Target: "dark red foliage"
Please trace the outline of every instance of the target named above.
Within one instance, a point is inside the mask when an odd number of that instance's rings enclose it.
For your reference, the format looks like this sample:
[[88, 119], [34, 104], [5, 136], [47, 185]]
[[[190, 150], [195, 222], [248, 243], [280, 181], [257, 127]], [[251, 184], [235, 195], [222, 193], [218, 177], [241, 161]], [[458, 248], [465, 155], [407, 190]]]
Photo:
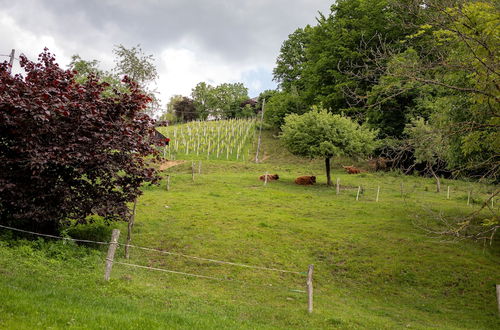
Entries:
[[141, 193], [139, 187], [145, 182], [156, 182], [158, 178], [154, 169], [146, 166], [143, 157], [157, 153], [151, 143], [154, 132], [154, 120], [142, 112], [150, 100], [135, 83], [126, 78], [122, 81], [129, 89], [126, 93], [115, 91], [113, 96], [103, 96], [103, 91], [108, 85], [91, 76], [86, 83], [80, 84], [74, 81], [74, 72], [62, 70], [55, 61], [54, 56], [45, 49], [35, 64], [22, 56], [20, 62], [26, 76], [8, 74], [8, 64], [0, 64], [0, 223], [50, 232], [56, 232], [63, 220], [72, 219], [84, 224], [88, 215], [97, 214], [108, 220], [126, 219], [129, 213], [126, 203], [132, 201]]

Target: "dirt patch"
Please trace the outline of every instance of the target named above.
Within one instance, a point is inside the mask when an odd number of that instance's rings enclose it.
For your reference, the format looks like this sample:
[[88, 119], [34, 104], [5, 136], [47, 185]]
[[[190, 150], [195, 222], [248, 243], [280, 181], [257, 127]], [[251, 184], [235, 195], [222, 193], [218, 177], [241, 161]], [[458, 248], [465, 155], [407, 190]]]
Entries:
[[187, 162], [184, 160], [173, 160], [171, 161], [165, 161], [160, 164], [159, 169], [161, 171], [165, 170], [171, 167], [176, 166], [178, 165]]

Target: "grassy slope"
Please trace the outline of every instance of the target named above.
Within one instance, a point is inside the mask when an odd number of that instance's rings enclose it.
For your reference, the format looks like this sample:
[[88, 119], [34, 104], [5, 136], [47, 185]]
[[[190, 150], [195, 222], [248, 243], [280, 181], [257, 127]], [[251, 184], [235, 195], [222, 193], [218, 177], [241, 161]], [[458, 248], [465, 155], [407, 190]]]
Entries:
[[[343, 190], [339, 196], [326, 186], [321, 162], [308, 162], [286, 154], [267, 136], [263, 149], [270, 157], [262, 164], [215, 161], [203, 162], [203, 174], [192, 183], [188, 164], [170, 168], [171, 191], [167, 192], [164, 187], [145, 187], [145, 195], [139, 200], [134, 237], [134, 244], [224, 260], [302, 271], [312, 262], [315, 266], [315, 312], [307, 316], [305, 293], [290, 290], [304, 290], [304, 276], [282, 274], [203, 262], [133, 249], [130, 262], [233, 280], [224, 281], [190, 278], [115, 265], [110, 283], [103, 283], [102, 276], [104, 251], [56, 243], [19, 243], [15, 246], [0, 247], [0, 328], [66, 327], [81, 328], [330, 328], [391, 328], [490, 329], [499, 327], [493, 284], [498, 283], [499, 248], [487, 249], [472, 243], [447, 243], [431, 238], [413, 225], [413, 214], [422, 212], [423, 207], [455, 213], [467, 212], [466, 193], [454, 193], [451, 200], [434, 193], [431, 180], [383, 174], [344, 175], [338, 169], [333, 172], [347, 186], [365, 185], [366, 189], [359, 202], [355, 201], [356, 190]], [[292, 179], [301, 174], [318, 174], [319, 184], [313, 187], [295, 186]], [[256, 178], [266, 171], [280, 174], [280, 180], [264, 187]], [[375, 188], [381, 185], [380, 203], [374, 203]], [[470, 185], [459, 182], [447, 182], [454, 189]], [[404, 181], [405, 199], [401, 198], [399, 188], [400, 181]], [[473, 186], [475, 190], [487, 191], [488, 187]]]

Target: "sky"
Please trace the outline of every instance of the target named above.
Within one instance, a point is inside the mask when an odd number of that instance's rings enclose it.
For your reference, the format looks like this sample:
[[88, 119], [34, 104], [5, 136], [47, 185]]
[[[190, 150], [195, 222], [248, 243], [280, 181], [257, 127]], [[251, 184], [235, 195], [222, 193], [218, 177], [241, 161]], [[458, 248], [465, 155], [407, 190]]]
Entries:
[[[222, 83], [242, 82], [249, 90], [249, 97], [255, 97], [263, 90], [277, 88], [272, 79], [272, 71], [282, 43], [297, 28], [315, 24], [320, 12], [328, 14], [332, 0], [120, 0], [0, 0], [0, 54], [6, 55], [15, 48], [17, 57], [21, 52], [34, 61], [46, 46], [55, 55], [62, 68], [68, 65], [72, 55], [78, 54], [85, 60], [99, 60], [101, 69], [110, 70], [114, 65], [113, 47], [120, 44], [128, 48], [140, 45], [145, 54], [153, 54], [159, 77], [155, 85], [149, 87], [158, 91], [163, 104], [167, 103], [171, 95], [179, 94], [189, 96], [193, 87], [203, 81], [215, 86]], [[14, 72], [19, 72], [19, 68], [14, 67]]]

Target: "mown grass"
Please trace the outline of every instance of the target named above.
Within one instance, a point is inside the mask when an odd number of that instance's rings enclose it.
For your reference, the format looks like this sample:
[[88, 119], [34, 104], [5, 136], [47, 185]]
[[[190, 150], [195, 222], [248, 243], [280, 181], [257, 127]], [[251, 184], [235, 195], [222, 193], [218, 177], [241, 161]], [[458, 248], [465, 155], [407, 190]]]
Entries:
[[[314, 264], [315, 303], [313, 315], [308, 315], [304, 275], [281, 273], [219, 264], [132, 248], [130, 263], [214, 277], [222, 280], [203, 279], [115, 265], [110, 283], [102, 280], [105, 250], [58, 242], [22, 241], [4, 238], [0, 247], [0, 328], [16, 329], [21, 328], [243, 328], [303, 328], [384, 329], [388, 328], [491, 329], [500, 327], [496, 306], [494, 284], [500, 282], [498, 268], [500, 255], [497, 241], [493, 246], [464, 241], [456, 242], [433, 236], [415, 226], [415, 215], [421, 215], [430, 223], [429, 210], [460, 216], [478, 207], [493, 187], [458, 181], [444, 181], [452, 187], [451, 200], [446, 200], [446, 192], [435, 194], [433, 180], [390, 173], [366, 173], [352, 177], [339, 171], [341, 159], [335, 163], [333, 174], [346, 188], [337, 196], [335, 190], [326, 186], [322, 161], [311, 162], [291, 156], [267, 133], [264, 140], [262, 164], [220, 161], [204, 161], [201, 174], [192, 182], [189, 162], [169, 169], [170, 191], [164, 185], [144, 187], [144, 194], [139, 200], [132, 244], [208, 258], [304, 272], [309, 264]], [[309, 187], [298, 186], [293, 183], [295, 176], [318, 174], [318, 185]], [[266, 172], [280, 174], [280, 180], [264, 186], [257, 177]], [[96, 226], [70, 231], [71, 235], [84, 236], [96, 231]], [[472, 187], [475, 203], [467, 207], [467, 191]], [[375, 203], [376, 186], [381, 186], [380, 201]], [[356, 202], [357, 189], [362, 184], [364, 192]], [[122, 235], [120, 241], [124, 241], [126, 226], [121, 223]], [[117, 260], [126, 262], [120, 247]], [[402, 181], [404, 189], [402, 197], [400, 187]]]

